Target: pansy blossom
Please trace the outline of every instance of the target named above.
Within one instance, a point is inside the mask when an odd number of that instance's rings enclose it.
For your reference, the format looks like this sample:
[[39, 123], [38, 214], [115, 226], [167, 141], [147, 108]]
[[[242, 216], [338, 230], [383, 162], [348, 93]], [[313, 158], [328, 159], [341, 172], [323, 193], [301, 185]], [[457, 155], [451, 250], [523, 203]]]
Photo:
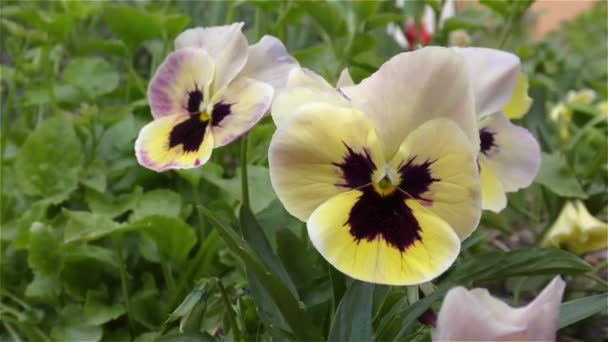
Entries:
[[[339, 91], [318, 89], [316, 103], [298, 104], [300, 98], [314, 92], [315, 86], [301, 87], [285, 91], [278, 95], [277, 101], [295, 100], [292, 113], [282, 118], [270, 144], [269, 159], [272, 185], [286, 209], [294, 216], [307, 223], [309, 236], [317, 250], [340, 271], [354, 278], [370, 282], [398, 285], [418, 284], [435, 278], [451, 265], [459, 253], [460, 242], [476, 228], [480, 215], [480, 191], [476, 158], [479, 148], [471, 88], [460, 56], [449, 49], [433, 47], [401, 54], [388, 61], [374, 74], [357, 85], [344, 87]], [[343, 95], [344, 101], [336, 103], [335, 93]]]
[[223, 146], [235, 140], [260, 120], [271, 104], [275, 88], [284, 86], [287, 73], [298, 64], [287, 52], [284, 46], [275, 37], [265, 36], [256, 44], [249, 46], [241, 31], [242, 23], [225, 26], [189, 29], [178, 36], [175, 42], [175, 49], [159, 67], [149, 84], [148, 99], [154, 120], [141, 130], [135, 145], [136, 156], [141, 165], [156, 171], [197, 167], [209, 160], [213, 148]]
[[528, 130], [510, 123], [509, 118], [521, 118], [529, 109], [531, 101], [527, 94], [527, 77], [520, 71], [520, 59], [511, 53], [487, 48], [454, 48], [464, 57], [471, 79], [475, 95], [475, 102], [480, 140], [479, 164], [482, 187], [482, 198], [483, 208], [498, 212], [505, 208], [507, 203], [506, 193], [516, 191], [531, 184], [540, 167], [540, 147], [536, 140]]

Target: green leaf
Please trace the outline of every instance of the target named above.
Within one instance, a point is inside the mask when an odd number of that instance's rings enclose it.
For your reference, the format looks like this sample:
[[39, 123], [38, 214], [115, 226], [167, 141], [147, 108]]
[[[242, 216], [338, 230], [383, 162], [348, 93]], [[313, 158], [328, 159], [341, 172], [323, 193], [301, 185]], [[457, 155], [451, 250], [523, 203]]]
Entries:
[[43, 197], [50, 203], [58, 203], [64, 201], [77, 187], [79, 174], [84, 157], [78, 140], [72, 126], [70, 118], [64, 115], [58, 115], [41, 123], [32, 134], [28, 136], [17, 157], [15, 164], [18, 184], [24, 193], [31, 196]]
[[372, 16], [376, 13], [382, 1], [376, 0], [368, 0], [366, 1], [354, 1], [350, 4], [352, 4], [352, 8], [356, 16], [357, 20], [363, 21]]
[[241, 258], [244, 263], [268, 293], [283, 316], [288, 323], [296, 338], [303, 341], [320, 340], [319, 330], [313, 325], [309, 315], [298, 300], [291, 294], [290, 290], [271, 274], [266, 269], [242, 238], [238, 236], [234, 230], [218, 220], [212, 212], [207, 209], [202, 207], [197, 208], [212, 222], [230, 250]]
[[76, 241], [85, 241], [94, 240], [106, 236], [121, 227], [121, 225], [113, 221], [110, 217], [106, 215], [82, 211], [71, 211], [64, 209], [63, 213], [68, 218], [68, 222], [64, 232], [64, 243], [70, 243]]
[[363, 282], [354, 280], [346, 292], [339, 305], [331, 325], [328, 340], [333, 341], [368, 341], [373, 340], [372, 321], [372, 311], [374, 288], [373, 284]]
[[240, 220], [242, 233], [244, 238], [256, 253], [262, 262], [270, 271], [273, 275], [282, 281], [283, 285], [287, 287], [296, 298], [298, 298], [297, 290], [291, 279], [279, 259], [273, 251], [266, 237], [265, 233], [259, 225], [255, 217], [249, 208], [245, 206], [241, 206], [240, 211]]
[[113, 251], [107, 248], [94, 245], [81, 244], [79, 245], [66, 245], [64, 249], [65, 264], [76, 263], [84, 261], [93, 261], [97, 262], [99, 266], [108, 268], [110, 273], [118, 274], [120, 266]]
[[553, 154], [542, 153], [542, 163], [538, 175], [534, 181], [542, 185], [555, 194], [565, 197], [587, 198], [587, 195], [582, 188], [575, 175], [563, 156], [555, 153]]
[[49, 226], [36, 222], [30, 228], [28, 263], [33, 270], [43, 276], [57, 275], [61, 270], [63, 263], [62, 245], [56, 235]]
[[401, 327], [400, 331], [396, 334], [395, 340], [400, 338], [404, 336], [421, 315], [429, 309], [436, 301], [440, 300], [443, 296], [452, 286], [451, 284], [443, 284], [441, 287], [428, 296], [406, 307], [404, 311], [404, 318]]
[[131, 222], [139, 220], [148, 216], [155, 215], [171, 217], [178, 217], [180, 213], [182, 204], [181, 196], [178, 194], [172, 191], [164, 189], [157, 189], [144, 193], [133, 209], [133, 212], [129, 218]]
[[480, 0], [479, 3], [487, 7], [498, 14], [504, 17], [506, 17], [509, 13], [509, 7], [510, 7], [508, 2], [504, 0]]
[[53, 340], [70, 342], [68, 341], [99, 341], [103, 335], [103, 331], [102, 327], [89, 324], [83, 321], [83, 312], [80, 306], [74, 304], [70, 304], [61, 309], [59, 320], [53, 326], [51, 330], [51, 336]]
[[367, 19], [366, 24], [366, 28], [369, 30], [379, 27], [383, 27], [392, 22], [397, 23], [401, 22], [403, 18], [400, 14], [390, 13], [380, 13], [371, 17]]
[[118, 318], [126, 313], [126, 310], [123, 304], [117, 303], [109, 305], [107, 303], [108, 299], [107, 293], [99, 291], [88, 291], [86, 297], [84, 308], [84, 322], [93, 326], [101, 325]]
[[563, 328], [582, 320], [604, 310], [608, 309], [608, 293], [595, 295], [586, 297], [567, 302], [561, 304], [560, 308], [559, 325], [559, 329]]
[[579, 274], [587, 272], [591, 270], [591, 266], [575, 255], [559, 249], [520, 249], [508, 252], [494, 252], [479, 254], [463, 259], [460, 263], [456, 264], [452, 271], [448, 276], [447, 281], [458, 283], [474, 281], [480, 281], [509, 278], [510, 277], [527, 275], [558, 274]]
[[346, 24], [343, 13], [337, 5], [331, 2], [321, 1], [302, 1], [296, 3], [300, 6], [314, 19], [329, 37], [335, 37], [346, 33]]
[[35, 273], [33, 281], [26, 287], [25, 292], [26, 297], [30, 298], [47, 303], [52, 304], [57, 304], [59, 297], [61, 293], [61, 283], [57, 274], [47, 276]]
[[121, 215], [130, 210], [133, 210], [139, 201], [143, 194], [141, 187], [135, 187], [132, 193], [124, 194], [114, 197], [108, 193], [102, 193], [88, 188], [85, 192], [85, 199], [91, 211], [103, 215], [113, 218]]
[[84, 57], [71, 59], [63, 72], [63, 76], [66, 81], [75, 86], [86, 94], [89, 99], [109, 93], [118, 87], [120, 78], [118, 73], [114, 67], [105, 60], [99, 57]]

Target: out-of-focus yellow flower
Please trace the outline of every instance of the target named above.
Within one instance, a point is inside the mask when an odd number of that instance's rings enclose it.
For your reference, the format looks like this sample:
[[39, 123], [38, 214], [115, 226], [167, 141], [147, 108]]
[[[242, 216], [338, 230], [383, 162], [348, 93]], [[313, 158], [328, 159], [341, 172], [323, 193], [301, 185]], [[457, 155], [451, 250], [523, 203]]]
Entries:
[[568, 92], [567, 97], [567, 101], [570, 103], [575, 103], [583, 105], [589, 105], [594, 101], [596, 97], [596, 93], [593, 90], [589, 89], [584, 89], [582, 90], [576, 91], [572, 90]]
[[562, 103], [559, 103], [550, 110], [549, 115], [549, 119], [559, 124], [559, 129], [561, 139], [566, 139], [570, 136], [569, 127], [573, 113], [573, 112], [569, 107]]
[[608, 101], [603, 101], [596, 104], [596, 108], [599, 110], [601, 115], [608, 116]]
[[467, 30], [459, 29], [460, 30], [455, 30], [449, 33], [449, 45], [451, 46], [464, 47], [470, 46], [471, 42], [471, 39], [469, 35], [466, 31]]
[[604, 248], [608, 248], [608, 224], [599, 220], [591, 215], [581, 201], [567, 202], [559, 216], [549, 231], [543, 242], [544, 246], [551, 246], [564, 248], [578, 254], [582, 254]]

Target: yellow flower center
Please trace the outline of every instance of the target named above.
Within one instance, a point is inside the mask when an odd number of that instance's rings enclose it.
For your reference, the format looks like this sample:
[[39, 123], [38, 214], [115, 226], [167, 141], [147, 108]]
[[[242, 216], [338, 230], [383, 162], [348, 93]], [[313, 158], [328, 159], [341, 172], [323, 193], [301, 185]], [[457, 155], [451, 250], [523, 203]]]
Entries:
[[373, 187], [376, 192], [382, 196], [387, 196], [393, 193], [396, 189], [396, 188], [392, 183], [388, 177], [384, 177], [383, 179], [378, 182], [372, 182]]
[[205, 112], [200, 112], [199, 114], [199, 118], [201, 122], [206, 122], [210, 120], [211, 118], [211, 116]]

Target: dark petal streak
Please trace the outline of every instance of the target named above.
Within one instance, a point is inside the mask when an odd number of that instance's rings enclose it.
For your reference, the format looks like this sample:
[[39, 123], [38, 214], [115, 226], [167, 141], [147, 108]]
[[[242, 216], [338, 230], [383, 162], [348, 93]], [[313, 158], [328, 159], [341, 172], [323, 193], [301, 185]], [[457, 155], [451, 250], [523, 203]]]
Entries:
[[344, 183], [336, 184], [338, 186], [354, 189], [365, 185], [370, 184], [372, 174], [376, 169], [376, 167], [372, 160], [368, 150], [364, 148], [363, 153], [354, 152], [354, 150], [344, 143], [347, 150], [347, 152], [341, 163], [333, 163], [333, 165], [338, 167], [342, 172]]
[[428, 200], [421, 197], [421, 195], [428, 191], [432, 182], [441, 180], [432, 177], [430, 167], [434, 163], [431, 161], [426, 161], [420, 164], [415, 164], [413, 156], [408, 162], [401, 166], [400, 165], [399, 171], [401, 178], [399, 188], [415, 199], [424, 200]]
[[169, 141], [169, 148], [172, 148], [178, 145], [183, 145], [183, 150], [186, 152], [193, 152], [198, 150], [204, 138], [205, 131], [209, 121], [201, 121], [198, 115], [191, 115], [188, 119], [180, 123], [173, 128], [170, 134]]
[[188, 92], [187, 111], [191, 114], [198, 114], [200, 105], [203, 100], [203, 93], [198, 88], [196, 89]]
[[417, 241], [421, 240], [420, 234], [421, 230], [420, 226], [413, 214], [411, 209], [404, 203], [406, 198], [403, 193], [396, 191], [387, 196], [382, 196], [373, 190], [373, 186], [368, 186], [362, 189], [363, 193], [350, 211], [349, 217], [347, 222], [350, 226], [350, 233], [357, 242], [363, 239], [371, 242], [379, 236], [386, 241], [387, 244], [403, 252]]
[[219, 126], [222, 120], [227, 116], [231, 114], [231, 108], [232, 104], [225, 103], [221, 102], [219, 102], [214, 105], [211, 117], [212, 117], [211, 121], [213, 126]]

